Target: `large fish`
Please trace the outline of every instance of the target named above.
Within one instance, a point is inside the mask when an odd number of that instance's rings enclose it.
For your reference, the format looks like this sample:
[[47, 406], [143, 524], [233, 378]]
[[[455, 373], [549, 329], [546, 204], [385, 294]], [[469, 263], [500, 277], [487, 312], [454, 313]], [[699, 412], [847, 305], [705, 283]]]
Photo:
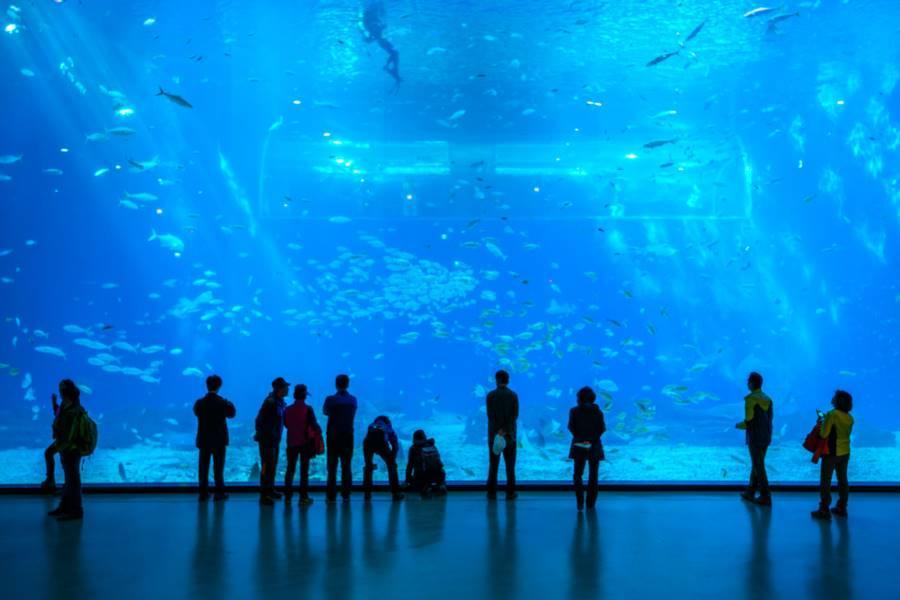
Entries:
[[185, 108], [189, 109], [193, 108], [192, 104], [182, 97], [178, 95], [167, 92], [160, 86], [159, 91], [156, 95], [158, 96], [162, 96], [174, 103]]

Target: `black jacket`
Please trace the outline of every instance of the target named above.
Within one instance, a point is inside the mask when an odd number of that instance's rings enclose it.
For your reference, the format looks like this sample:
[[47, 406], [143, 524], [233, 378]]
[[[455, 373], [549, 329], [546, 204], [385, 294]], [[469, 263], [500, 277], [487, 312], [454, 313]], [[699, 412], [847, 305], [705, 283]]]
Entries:
[[519, 412], [519, 402], [517, 394], [507, 387], [499, 387], [487, 394], [486, 403], [486, 409], [488, 421], [488, 443], [492, 445], [495, 434], [502, 428], [508, 436], [515, 438], [516, 433], [516, 423]]
[[[422, 469], [422, 452], [424, 448], [436, 446], [433, 437], [426, 440], [413, 443], [408, 452], [406, 472], [405, 479], [408, 484], [427, 475]], [[441, 462], [440, 470], [443, 471], [443, 463]], [[436, 474], [432, 474], [437, 479], [441, 478]]]
[[282, 434], [284, 427], [284, 413], [286, 405], [284, 400], [275, 396], [274, 394], [270, 394], [263, 402], [260, 408], [255, 422], [256, 432], [254, 439], [263, 447], [278, 447], [282, 438]]
[[[569, 457], [574, 459], [577, 453], [586, 453], [588, 458], [602, 460], [604, 455], [601, 437], [606, 430], [604, 415], [601, 409], [595, 403], [585, 403], [572, 408], [569, 415], [568, 429], [573, 437]], [[590, 443], [591, 447], [587, 449], [576, 447], [575, 443]]]
[[229, 445], [229, 435], [227, 423], [227, 419], [235, 417], [236, 409], [231, 402], [215, 393], [210, 392], [205, 396], [197, 400], [192, 410], [197, 418], [197, 429], [196, 444], [197, 448], [219, 448]]

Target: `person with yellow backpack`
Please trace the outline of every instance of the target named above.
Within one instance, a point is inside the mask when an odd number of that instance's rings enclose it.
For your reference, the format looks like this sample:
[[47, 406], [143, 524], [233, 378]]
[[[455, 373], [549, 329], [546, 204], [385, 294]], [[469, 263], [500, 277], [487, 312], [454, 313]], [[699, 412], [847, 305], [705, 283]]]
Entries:
[[62, 402], [53, 424], [53, 434], [56, 448], [60, 455], [60, 461], [64, 472], [65, 482], [59, 506], [48, 514], [62, 521], [83, 519], [83, 513], [81, 479], [81, 459], [94, 453], [97, 442], [97, 428], [95, 422], [90, 418], [80, 402], [80, 390], [72, 380], [66, 379], [59, 383], [59, 392]]

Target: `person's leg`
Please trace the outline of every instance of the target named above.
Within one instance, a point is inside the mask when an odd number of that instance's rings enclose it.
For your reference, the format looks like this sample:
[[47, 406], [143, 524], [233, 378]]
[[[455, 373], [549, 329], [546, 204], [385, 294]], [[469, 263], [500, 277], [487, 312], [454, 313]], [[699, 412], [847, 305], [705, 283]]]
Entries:
[[214, 451], [213, 456], [214, 477], [215, 485], [215, 495], [221, 498], [225, 493], [224, 472], [227, 448], [226, 446], [221, 446]]
[[208, 482], [211, 451], [209, 448], [199, 448], [199, 455], [198, 478], [199, 494], [202, 499], [208, 497]]
[[756, 450], [753, 446], [747, 446], [751, 463], [750, 476], [748, 486], [745, 492], [745, 497], [754, 498], [759, 488], [758, 469], [758, 464], [759, 460]]
[[353, 442], [352, 436], [348, 436], [344, 443], [343, 449], [341, 455], [341, 468], [342, 472], [341, 479], [341, 496], [346, 499], [350, 497], [352, 488], [352, 470]]
[[44, 487], [53, 486], [55, 485], [55, 463], [54, 456], [56, 453], [56, 446], [54, 441], [45, 450], [44, 455], [46, 475], [45, 476], [45, 482]]
[[63, 463], [66, 480], [65, 489], [65, 515], [82, 516], [83, 512], [81, 490], [81, 475], [80, 470], [81, 456], [76, 452], [61, 453], [61, 462]]
[[515, 472], [517, 449], [517, 444], [514, 436], [508, 443], [503, 453], [506, 475], [506, 492], [507, 496], [513, 496], [516, 492], [516, 476]]
[[339, 455], [337, 447], [337, 440], [333, 437], [328, 437], [326, 448], [327, 472], [326, 495], [327, 500], [334, 500], [336, 497], [336, 474]]
[[287, 463], [285, 475], [284, 489], [286, 496], [291, 497], [293, 490], [293, 482], [300, 451], [300, 447], [289, 447], [287, 449]]
[[829, 455], [822, 457], [820, 475], [820, 510], [828, 510], [830, 506], [832, 498], [831, 491], [831, 486], [832, 478], [835, 467], [835, 457]]
[[364, 461], [363, 489], [365, 498], [371, 497], [373, 473], [375, 468], [373, 457], [374, 457], [374, 450], [369, 442], [364, 441], [363, 445]]
[[400, 494], [400, 490], [398, 470], [396, 458], [386, 449], [380, 453], [380, 455], [384, 461], [388, 471], [388, 476], [392, 495], [396, 496]]
[[761, 498], [770, 498], [770, 492], [765, 462], [767, 451], [767, 447], [763, 447], [756, 450], [758, 457], [758, 467], [755, 466], [756, 478]]
[[500, 456], [494, 453], [490, 442], [488, 446], [489, 450], [489, 467], [487, 485], [487, 491], [489, 496], [496, 496], [497, 481], [500, 461]]
[[589, 471], [587, 497], [586, 504], [587, 508], [594, 508], [598, 494], [599, 462], [600, 464], [599, 458], [593, 457], [589, 460]]
[[583, 507], [584, 501], [583, 474], [586, 462], [586, 459], [579, 452], [574, 458], [573, 481], [577, 505], [579, 509]]
[[849, 496], [848, 468], [850, 455], [848, 454], [836, 458], [836, 472], [838, 484], [839, 496], [837, 506], [842, 509], [846, 509]]
[[271, 464], [270, 449], [261, 444], [259, 445], [260, 467], [260, 497], [267, 497], [269, 492], [268, 488], [269, 472], [272, 469]]
[[302, 451], [300, 455], [300, 487], [299, 491], [301, 499], [308, 499], [308, 485], [310, 461], [312, 457], [311, 452], [307, 451]]

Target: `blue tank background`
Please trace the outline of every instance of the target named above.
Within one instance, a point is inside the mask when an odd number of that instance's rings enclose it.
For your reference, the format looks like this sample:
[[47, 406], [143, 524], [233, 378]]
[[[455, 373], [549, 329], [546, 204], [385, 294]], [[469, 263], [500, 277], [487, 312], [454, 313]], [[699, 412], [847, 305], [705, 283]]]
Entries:
[[[338, 372], [348, 372], [361, 405], [358, 433], [378, 414], [390, 414], [406, 448], [416, 427], [435, 435], [452, 480], [482, 480], [486, 473], [484, 397], [496, 368], [507, 368], [521, 400], [519, 471], [521, 480], [568, 479], [566, 415], [580, 386], [594, 385], [607, 418], [605, 479], [742, 481], [749, 469], [739, 421], [747, 371], [760, 370], [776, 406], [772, 480], [816, 480], [818, 472], [799, 445], [837, 386], [855, 396], [852, 478], [858, 481], [897, 481], [897, 236], [900, 213], [898, 4], [886, 0], [790, 3], [777, 12], [744, 19], [751, 2], [545, 2], [386, 2], [386, 35], [400, 52], [401, 86], [394, 91], [381, 50], [361, 38], [357, 3], [270, 3], [23, 3], [8, 7], [0, 36], [3, 128], [0, 171], [0, 483], [38, 482], [43, 476], [42, 450], [50, 442], [50, 394], [63, 376], [87, 387], [82, 401], [100, 425], [100, 448], [84, 469], [86, 482], [194, 481], [193, 404], [211, 371], [224, 376], [223, 394], [237, 404], [227, 478], [253, 480], [253, 419], [273, 377], [309, 384], [317, 413]], [[160, 86], [190, 101], [191, 110], [154, 95]], [[650, 67], [650, 60], [676, 50], [678, 54]], [[134, 130], [129, 136], [106, 133], [117, 126]], [[769, 19], [796, 12], [800, 15], [772, 25]], [[153, 232], [175, 236], [167, 248]]]

